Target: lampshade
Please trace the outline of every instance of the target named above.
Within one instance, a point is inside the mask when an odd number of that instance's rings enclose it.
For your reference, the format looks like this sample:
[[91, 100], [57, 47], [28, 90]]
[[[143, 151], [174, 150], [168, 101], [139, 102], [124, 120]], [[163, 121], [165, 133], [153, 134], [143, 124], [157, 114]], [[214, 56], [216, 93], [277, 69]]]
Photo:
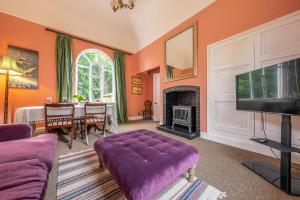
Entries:
[[16, 59], [8, 56], [0, 56], [0, 72], [4, 72], [9, 71], [11, 75], [12, 74], [21, 74], [18, 71], [17, 63]]

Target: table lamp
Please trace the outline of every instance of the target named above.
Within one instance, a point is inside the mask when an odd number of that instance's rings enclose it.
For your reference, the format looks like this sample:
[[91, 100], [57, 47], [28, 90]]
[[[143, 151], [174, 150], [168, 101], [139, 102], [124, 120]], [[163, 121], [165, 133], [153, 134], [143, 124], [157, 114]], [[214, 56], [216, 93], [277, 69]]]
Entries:
[[9, 83], [8, 85], [9, 79], [9, 75], [12, 74], [16, 75], [19, 74], [18, 71], [17, 62], [16, 64], [16, 59], [8, 56], [0, 56], [0, 73], [2, 73], [6, 74], [5, 85], [5, 92], [4, 109], [4, 124], [7, 124], [8, 118], [8, 105], [9, 87]]

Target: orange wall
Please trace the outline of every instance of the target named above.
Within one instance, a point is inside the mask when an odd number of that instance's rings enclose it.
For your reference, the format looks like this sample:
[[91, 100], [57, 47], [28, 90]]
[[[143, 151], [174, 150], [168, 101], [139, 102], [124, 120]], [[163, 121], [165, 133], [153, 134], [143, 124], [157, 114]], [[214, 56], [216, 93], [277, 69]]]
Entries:
[[[0, 55], [6, 55], [7, 51], [7, 47], [9, 44], [24, 48], [31, 49], [39, 52], [39, 67], [38, 80], [39, 88], [35, 90], [15, 89], [10, 89], [9, 102], [9, 109], [10, 111], [9, 118], [12, 118], [14, 111], [17, 107], [33, 105], [40, 105], [44, 103], [47, 96], [55, 97], [55, 90], [56, 86], [55, 75], [55, 34], [45, 31], [43, 26], [28, 22], [15, 17], [0, 13], [0, 27], [2, 27], [0, 33]], [[0, 76], [1, 81], [0, 96], [4, 96], [4, 76]], [[0, 110], [1, 124], [3, 117], [3, 97], [0, 102]]]
[[[10, 89], [9, 102], [9, 118], [12, 122], [14, 112], [18, 107], [40, 105], [44, 104], [46, 97], [51, 96], [55, 99], [56, 95], [56, 69], [55, 46], [55, 34], [44, 30], [44, 26], [24, 20], [2, 13], [0, 13], [0, 27], [2, 27], [0, 33], [0, 55], [7, 55], [7, 47], [9, 44], [24, 48], [35, 50], [39, 52], [39, 60], [38, 89], [31, 90], [25, 89]], [[145, 95], [131, 95], [130, 81], [131, 77], [136, 74], [135, 63], [135, 55], [126, 55], [126, 90], [128, 102], [128, 116], [137, 116], [137, 113], [143, 109], [143, 100], [145, 99]], [[76, 62], [76, 58], [81, 51], [88, 48], [96, 48], [106, 52], [109, 56], [113, 57], [113, 51], [104, 47], [73, 39], [72, 43], [73, 49], [73, 63]], [[0, 74], [0, 123], [3, 121], [4, 83], [5, 76]]]
[[[162, 94], [163, 89], [179, 85], [192, 85], [200, 87], [200, 125], [201, 131], [207, 131], [207, 45], [252, 28], [292, 12], [300, 9], [300, 0], [217, 0], [216, 2], [186, 21], [146, 47], [137, 53], [137, 72], [140, 73], [149, 70], [158, 66], [161, 66], [161, 101], [163, 101]], [[197, 20], [198, 26], [198, 77], [166, 83], [163, 81], [165, 76], [164, 63], [164, 41], [168, 38], [182, 29], [196, 22]], [[161, 122], [163, 118], [162, 109], [161, 109]]]
[[[132, 94], [131, 91], [132, 84], [131, 83], [131, 79], [133, 75], [136, 75], [136, 68], [134, 67], [127, 67], [126, 70], [126, 83], [127, 111], [129, 117], [132, 117], [140, 115], [144, 109], [144, 101], [146, 100], [145, 85], [145, 80], [143, 76], [142, 78], [142, 86], [143, 92], [142, 90], [142, 95]], [[136, 64], [135, 59], [129, 59], [127, 56], [126, 61], [127, 65], [130, 66], [136, 66]]]

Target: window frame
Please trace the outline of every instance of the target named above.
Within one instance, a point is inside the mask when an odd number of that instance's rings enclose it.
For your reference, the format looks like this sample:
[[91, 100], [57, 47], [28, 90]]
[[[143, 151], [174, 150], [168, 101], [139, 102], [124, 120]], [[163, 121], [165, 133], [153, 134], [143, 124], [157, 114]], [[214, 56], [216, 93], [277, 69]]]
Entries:
[[[93, 92], [92, 85], [94, 76], [92, 75], [92, 71], [93, 63], [88, 57], [85, 53], [91, 52], [95, 52], [97, 56], [98, 55], [101, 55], [107, 58], [109, 61], [111, 65], [111, 71], [110, 70], [106, 70], [104, 66], [99, 63], [99, 61], [96, 62], [97, 64], [100, 68], [99, 72], [100, 86], [99, 90], [100, 90], [100, 100], [106, 103], [114, 103], [116, 102], [115, 97], [115, 74], [114, 70], [115, 70], [113, 62], [110, 56], [104, 52], [98, 49], [85, 49], [79, 53], [76, 59], [75, 65], [74, 84], [75, 85], [73, 93], [77, 95], [78, 89], [78, 68], [85, 68], [89, 70], [89, 97], [88, 101], [93, 101], [92, 96], [92, 90]], [[112, 100], [111, 102], [107, 102], [103, 101], [103, 97], [107, 96], [111, 96], [109, 95], [104, 95], [104, 75], [105, 71], [111, 72], [112, 75], [112, 90], [111, 97], [112, 95]], [[89, 66], [78, 64], [79, 60], [82, 56], [89, 62]]]

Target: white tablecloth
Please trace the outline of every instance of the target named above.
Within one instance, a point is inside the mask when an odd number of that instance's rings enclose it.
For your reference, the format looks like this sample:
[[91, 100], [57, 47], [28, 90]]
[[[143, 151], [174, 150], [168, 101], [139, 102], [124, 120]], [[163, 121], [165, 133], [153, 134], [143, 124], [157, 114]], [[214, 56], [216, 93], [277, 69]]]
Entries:
[[[36, 122], [43, 121], [44, 121], [45, 118], [44, 113], [44, 106], [34, 106], [30, 107], [22, 107], [17, 109], [14, 116], [14, 122], [17, 123], [21, 123], [32, 124]], [[107, 104], [107, 115], [111, 115], [111, 132], [117, 132], [118, 130], [117, 116], [116, 112], [116, 108], [115, 104]], [[79, 117], [84, 116], [84, 106], [80, 105], [76, 105], [75, 108], [75, 118]]]

